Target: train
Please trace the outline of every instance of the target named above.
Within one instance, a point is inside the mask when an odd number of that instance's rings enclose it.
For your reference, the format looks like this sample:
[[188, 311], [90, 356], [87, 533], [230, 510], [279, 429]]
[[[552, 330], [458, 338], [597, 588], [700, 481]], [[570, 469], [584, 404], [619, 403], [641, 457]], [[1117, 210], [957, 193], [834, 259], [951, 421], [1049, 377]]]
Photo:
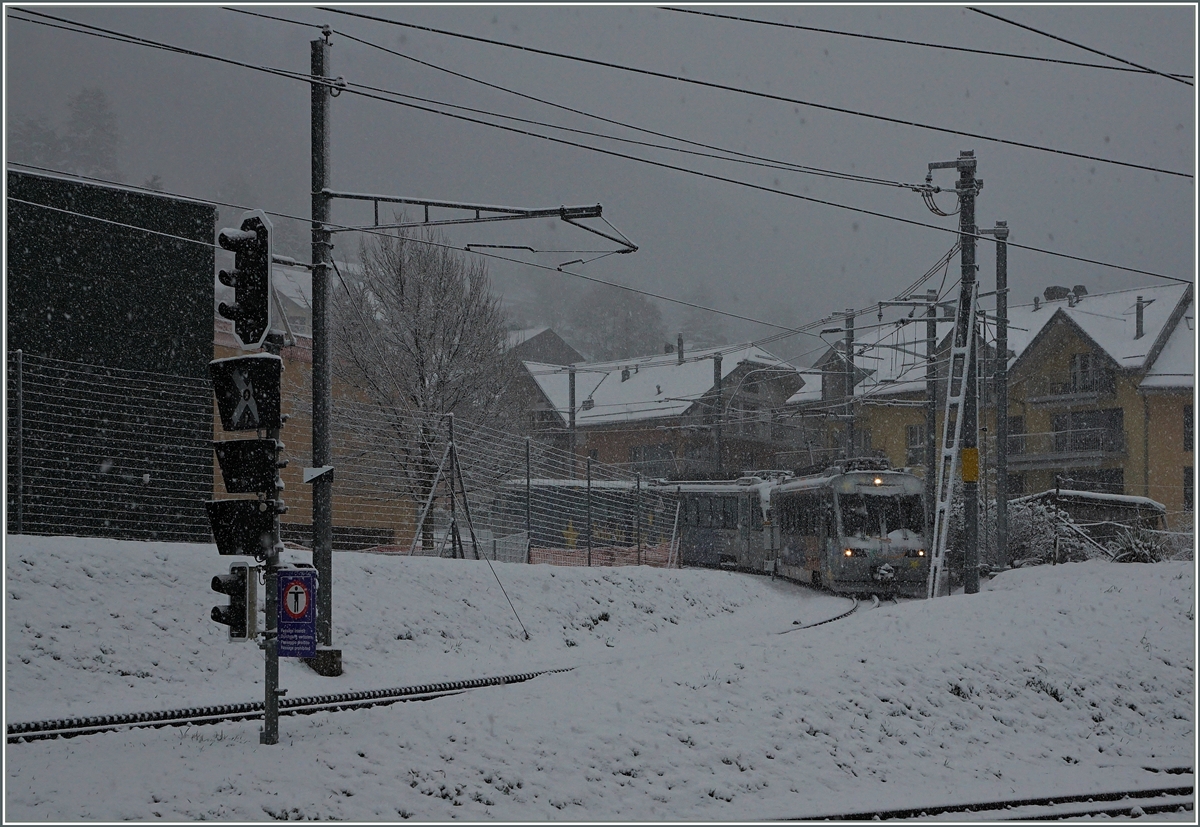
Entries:
[[[627, 482], [592, 483], [591, 523], [594, 542], [611, 544], [654, 543], [672, 539], [682, 566], [728, 569], [777, 576], [844, 594], [919, 597], [926, 595], [930, 559], [923, 480], [907, 472], [849, 465], [800, 476], [787, 472], [758, 472], [727, 481], [670, 481], [652, 478], [637, 485]], [[576, 548], [585, 543], [586, 485], [577, 480], [534, 480], [529, 483], [531, 546]], [[525, 520], [526, 481], [509, 481], [502, 508], [513, 524]]]
[[910, 473], [885, 470], [844, 470], [837, 468], [826, 474], [799, 478], [783, 482], [772, 491], [773, 528], [775, 535], [775, 574], [842, 593], [918, 597], [926, 595], [930, 561], [922, 480]]

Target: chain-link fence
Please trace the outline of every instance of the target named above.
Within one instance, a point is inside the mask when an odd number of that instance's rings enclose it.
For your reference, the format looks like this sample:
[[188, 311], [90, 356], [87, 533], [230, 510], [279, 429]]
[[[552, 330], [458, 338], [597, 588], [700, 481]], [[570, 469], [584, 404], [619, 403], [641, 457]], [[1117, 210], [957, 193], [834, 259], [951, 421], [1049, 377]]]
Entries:
[[673, 495], [652, 489], [637, 473], [572, 454], [510, 431], [448, 417], [433, 420], [358, 402], [335, 403], [334, 455], [339, 475], [334, 494], [341, 506], [353, 501], [356, 521], [363, 526], [404, 523], [391, 542], [377, 544], [369, 549], [385, 553], [482, 558], [513, 562], [550, 563], [561, 565], [678, 565], [679, 553], [672, 553], [675, 506]]
[[[565, 565], [679, 565], [678, 549], [673, 545], [676, 509], [672, 495], [652, 490], [637, 473], [577, 456], [508, 430], [452, 418], [423, 418], [353, 399], [335, 398], [333, 407], [334, 501], [334, 548]], [[214, 406], [208, 380], [99, 367], [13, 352], [8, 358], [8, 532], [204, 542], [212, 539], [203, 503], [226, 495], [213, 470]], [[311, 543], [311, 517], [299, 470], [308, 459], [306, 424], [311, 408], [303, 384], [284, 389], [284, 410], [297, 415], [284, 429], [288, 515], [281, 520], [284, 540], [304, 547]]]
[[211, 444], [213, 409], [211, 389], [207, 380], [69, 362], [15, 351], [7, 356], [7, 531], [14, 533], [96, 536], [130, 539], [203, 542], [211, 537], [203, 503], [213, 491], [213, 460]]

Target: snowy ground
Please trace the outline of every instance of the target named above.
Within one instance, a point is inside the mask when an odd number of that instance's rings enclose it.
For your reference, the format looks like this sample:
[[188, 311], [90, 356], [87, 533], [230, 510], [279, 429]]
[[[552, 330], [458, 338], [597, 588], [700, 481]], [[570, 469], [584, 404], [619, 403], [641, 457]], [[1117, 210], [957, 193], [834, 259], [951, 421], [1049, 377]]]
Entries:
[[[6, 746], [5, 821], [327, 818], [357, 820], [748, 820], [1159, 785], [1140, 765], [1194, 765], [1194, 564], [1120, 565], [1097, 562], [1011, 571], [986, 584], [978, 596], [866, 606], [844, 621], [778, 634], [844, 611], [849, 601], [767, 578], [710, 571], [494, 565], [531, 637], [524, 637], [486, 563], [338, 553], [334, 621], [346, 673], [335, 679], [317, 677], [296, 661], [281, 661], [281, 682], [291, 697], [573, 666], [570, 672], [430, 701], [352, 712], [281, 718], [279, 746], [258, 744], [259, 722], [130, 731]], [[262, 699], [262, 660], [256, 647], [229, 642], [207, 613], [220, 600], [207, 581], [228, 566], [210, 546], [11, 536], [6, 546], [6, 722]]]

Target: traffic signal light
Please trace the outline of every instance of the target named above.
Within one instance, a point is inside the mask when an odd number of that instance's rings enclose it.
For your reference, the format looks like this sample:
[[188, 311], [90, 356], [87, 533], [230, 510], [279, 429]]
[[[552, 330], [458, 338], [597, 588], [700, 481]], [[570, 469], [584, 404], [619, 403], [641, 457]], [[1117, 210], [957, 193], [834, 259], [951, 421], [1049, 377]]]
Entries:
[[287, 463], [277, 458], [282, 444], [273, 439], [251, 439], [247, 440], [213, 441], [213, 446], [218, 460], [226, 490], [230, 493], [246, 493], [269, 492], [274, 490], [279, 469], [286, 467]]
[[280, 387], [283, 361], [280, 356], [268, 353], [257, 353], [248, 355], [212, 360], [208, 366], [223, 428], [231, 431], [244, 430], [277, 429], [282, 425], [280, 410]]
[[256, 499], [208, 500], [206, 508], [219, 555], [238, 555], [262, 557], [268, 554], [273, 544], [276, 517], [282, 507], [273, 500], [261, 501]]
[[235, 302], [232, 306], [222, 302], [217, 309], [220, 315], [234, 322], [235, 335], [246, 349], [253, 349], [262, 345], [271, 326], [271, 274], [272, 270], [271, 223], [262, 209], [245, 212], [239, 229], [223, 228], [217, 237], [220, 246], [235, 253], [235, 265], [232, 271], [221, 270], [217, 276], [222, 283], [235, 289]]
[[226, 606], [214, 606], [211, 612], [212, 619], [229, 627], [229, 636], [231, 640], [242, 641], [254, 638], [256, 631], [256, 619], [257, 578], [251, 573], [257, 571], [244, 562], [230, 565], [230, 574], [213, 576], [211, 586], [212, 590], [229, 596], [231, 602]]
[[210, 361], [209, 367], [222, 425], [227, 430], [266, 430], [271, 436], [261, 439], [217, 441], [213, 443], [227, 491], [236, 494], [254, 493], [261, 495], [256, 499], [214, 500], [205, 504], [219, 554], [267, 557], [276, 539], [278, 515], [287, 511], [279, 497], [282, 487], [277, 471], [286, 464], [278, 460], [282, 444], [276, 439], [283, 420], [280, 411], [281, 356], [268, 353], [258, 353]]

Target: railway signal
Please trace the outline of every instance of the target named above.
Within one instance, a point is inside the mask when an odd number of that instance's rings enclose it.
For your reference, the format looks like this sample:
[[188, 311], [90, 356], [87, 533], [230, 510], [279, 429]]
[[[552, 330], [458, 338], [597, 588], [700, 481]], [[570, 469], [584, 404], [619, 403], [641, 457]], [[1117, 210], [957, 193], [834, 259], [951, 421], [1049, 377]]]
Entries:
[[220, 282], [235, 289], [235, 302], [232, 306], [222, 302], [217, 309], [220, 315], [234, 322], [234, 333], [244, 349], [256, 349], [262, 345], [271, 326], [271, 279], [272, 249], [271, 238], [272, 224], [262, 209], [244, 212], [240, 228], [223, 228], [217, 237], [220, 247], [235, 252], [235, 265], [232, 271], [221, 270], [218, 275]]
[[211, 612], [212, 619], [229, 627], [229, 640], [242, 641], [253, 639], [256, 635], [257, 593], [257, 577], [251, 574], [258, 570], [245, 563], [235, 563], [230, 566], [229, 574], [213, 576], [211, 586], [212, 590], [229, 596], [231, 602], [226, 606], [214, 606]]
[[[227, 492], [234, 494], [252, 494], [256, 497], [208, 501], [206, 505], [218, 553], [251, 556], [265, 563], [266, 587], [266, 626], [259, 645], [265, 652], [265, 684], [264, 727], [259, 736], [262, 744], [278, 744], [278, 660], [279, 654], [278, 589], [279, 557], [282, 547], [279, 518], [287, 510], [280, 496], [284, 486], [278, 472], [287, 464], [281, 458], [280, 430], [286, 418], [281, 413], [282, 358], [275, 353], [259, 353], [214, 360], [208, 365], [223, 429], [230, 431], [256, 430], [257, 435], [250, 439], [215, 441], [213, 445]], [[248, 571], [259, 571], [244, 564], [234, 564], [228, 577], [214, 577], [212, 589], [232, 595], [229, 608], [214, 607], [213, 619], [231, 626], [231, 639], [248, 639], [256, 636], [254, 603], [258, 577], [249, 577]]]

